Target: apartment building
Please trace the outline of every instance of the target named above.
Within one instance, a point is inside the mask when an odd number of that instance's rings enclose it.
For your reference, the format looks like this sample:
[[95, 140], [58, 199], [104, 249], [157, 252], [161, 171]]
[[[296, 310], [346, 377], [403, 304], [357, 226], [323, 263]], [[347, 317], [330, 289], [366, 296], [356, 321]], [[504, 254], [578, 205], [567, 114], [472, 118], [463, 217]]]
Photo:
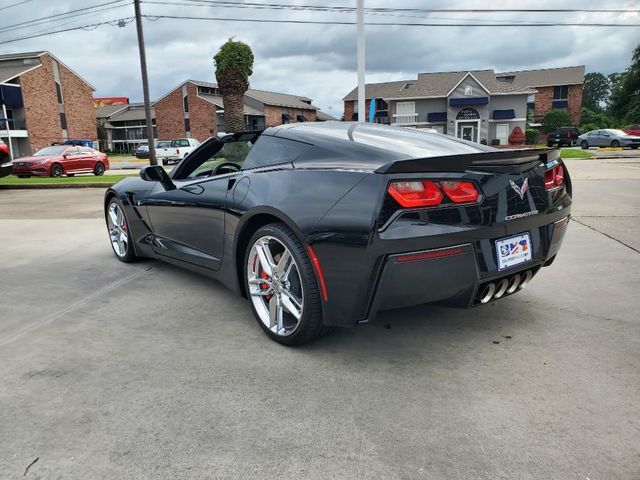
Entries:
[[48, 51], [37, 51], [24, 53], [0, 55], [0, 137], [11, 146], [14, 158], [27, 155], [54, 142], [61, 142], [68, 139], [84, 139], [97, 140], [93, 103], [93, 86]]

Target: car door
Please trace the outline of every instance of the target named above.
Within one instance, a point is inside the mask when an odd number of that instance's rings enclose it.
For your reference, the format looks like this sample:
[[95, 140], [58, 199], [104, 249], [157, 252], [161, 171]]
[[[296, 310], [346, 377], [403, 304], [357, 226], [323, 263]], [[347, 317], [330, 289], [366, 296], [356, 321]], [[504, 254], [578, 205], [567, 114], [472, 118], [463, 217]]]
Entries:
[[80, 156], [79, 166], [82, 170], [91, 171], [93, 170], [97, 161], [97, 157], [95, 153], [91, 148], [85, 147], [79, 147], [79, 158]]
[[[212, 176], [214, 167], [227, 160], [222, 152], [225, 144], [218, 139], [211, 139], [196, 150], [173, 173], [173, 182], [176, 188], [167, 190], [159, 183], [153, 188], [145, 203], [154, 234], [154, 249], [158, 254], [214, 270], [218, 270], [221, 264], [224, 242], [224, 223], [227, 192], [239, 173], [232, 172]], [[238, 163], [242, 163], [243, 159], [233, 158]]]
[[79, 146], [72, 146], [64, 151], [60, 161], [63, 167], [65, 173], [71, 173], [75, 172], [80, 169], [80, 166], [82, 163]]

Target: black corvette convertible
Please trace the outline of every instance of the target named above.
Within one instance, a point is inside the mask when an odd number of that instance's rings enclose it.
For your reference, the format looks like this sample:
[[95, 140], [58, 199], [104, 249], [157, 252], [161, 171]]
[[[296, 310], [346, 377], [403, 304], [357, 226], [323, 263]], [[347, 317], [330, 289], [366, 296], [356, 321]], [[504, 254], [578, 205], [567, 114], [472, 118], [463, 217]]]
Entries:
[[114, 252], [121, 261], [128, 262], [140, 257], [153, 257], [212, 276], [249, 300], [259, 324], [271, 338], [286, 345], [311, 341], [332, 326], [349, 326], [372, 320], [380, 310], [432, 302], [472, 308], [521, 291], [541, 268], [554, 262], [569, 220], [572, 182], [555, 149], [499, 150], [428, 131], [330, 121], [322, 124], [294, 124], [209, 139], [167, 174], [159, 165], [142, 169], [139, 179], [124, 179], [107, 191], [104, 204], [109, 236]]

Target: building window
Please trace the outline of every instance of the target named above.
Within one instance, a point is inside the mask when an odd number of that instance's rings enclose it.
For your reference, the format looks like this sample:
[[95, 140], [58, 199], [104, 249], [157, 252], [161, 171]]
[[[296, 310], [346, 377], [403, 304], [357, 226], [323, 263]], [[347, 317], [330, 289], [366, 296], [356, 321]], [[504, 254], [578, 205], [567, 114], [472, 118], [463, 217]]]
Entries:
[[190, 120], [189, 118], [185, 118], [184, 121], [185, 132], [190, 132]]
[[221, 93], [219, 93], [219, 89], [214, 87], [210, 87], [198, 86], [198, 94], [210, 95], [214, 95], [217, 96]]
[[185, 95], [183, 98], [183, 110], [186, 114], [187, 113], [189, 112], [189, 108], [188, 95]]
[[472, 86], [468, 85], [464, 87], [464, 95], [467, 96], [472, 96], [473, 94], [473, 90]]
[[396, 115], [394, 113], [395, 123], [400, 124], [411, 124], [416, 122], [417, 113], [415, 111], [415, 102], [398, 102], [396, 105]]
[[67, 128], [67, 123], [66, 114], [64, 113], [60, 113], [60, 121], [62, 130], [66, 130]]
[[63, 104], [63, 98], [62, 94], [61, 85], [57, 82], [55, 82], [56, 92], [57, 96], [57, 100], [58, 104]]
[[554, 94], [553, 99], [556, 100], [564, 100], [568, 99], [568, 88], [567, 84], [562, 86], [555, 86], [554, 89]]

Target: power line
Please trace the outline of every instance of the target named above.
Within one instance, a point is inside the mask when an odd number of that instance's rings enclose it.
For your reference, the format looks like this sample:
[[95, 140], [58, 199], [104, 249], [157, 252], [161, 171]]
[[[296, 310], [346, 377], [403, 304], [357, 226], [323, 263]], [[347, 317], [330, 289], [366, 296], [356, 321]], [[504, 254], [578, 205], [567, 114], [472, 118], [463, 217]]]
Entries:
[[[478, 13], [482, 14], [491, 13], [640, 13], [640, 9], [546, 9], [469, 9], [447, 8], [410, 8], [388, 7], [372, 7], [364, 8], [365, 12], [387, 12], [394, 13], [399, 12], [422, 13]], [[329, 11], [356, 12], [356, 7], [312, 5], [300, 5], [292, 4], [247, 2], [239, 3], [227, 0], [183, 0], [188, 2], [208, 4], [234, 8], [255, 8], [262, 9], [266, 8], [321, 11]], [[153, 3], [150, 0], [143, 3]]]
[[79, 16], [80, 12], [84, 12], [95, 9], [99, 7], [107, 6], [126, 1], [127, 3], [119, 6], [119, 7], [130, 4], [130, 0], [113, 0], [108, 2], [95, 5], [62, 13], [25, 21], [11, 25], [0, 27], [0, 33], [3, 32], [19, 29], [28, 26], [35, 26], [49, 21], [54, 19], [65, 20], [74, 16]]
[[[366, 22], [367, 25], [376, 26], [399, 26], [422, 27], [546, 27], [569, 26], [581, 27], [585, 26], [592, 27], [640, 27], [640, 23], [632, 24], [604, 23], [553, 22], [543, 23], [447, 23], [399, 22]], [[178, 19], [187, 20], [220, 21], [245, 22], [258, 23], [301, 24], [338, 25], [355, 25], [357, 22], [349, 21], [332, 21], [310, 20], [255, 19], [220, 17], [206, 17], [163, 15], [142, 15], [146, 18], [159, 19]]]
[[32, 0], [23, 0], [23, 1], [8, 5], [0, 7], [0, 9], [4, 10], [13, 7], [18, 6], [31, 1]]

